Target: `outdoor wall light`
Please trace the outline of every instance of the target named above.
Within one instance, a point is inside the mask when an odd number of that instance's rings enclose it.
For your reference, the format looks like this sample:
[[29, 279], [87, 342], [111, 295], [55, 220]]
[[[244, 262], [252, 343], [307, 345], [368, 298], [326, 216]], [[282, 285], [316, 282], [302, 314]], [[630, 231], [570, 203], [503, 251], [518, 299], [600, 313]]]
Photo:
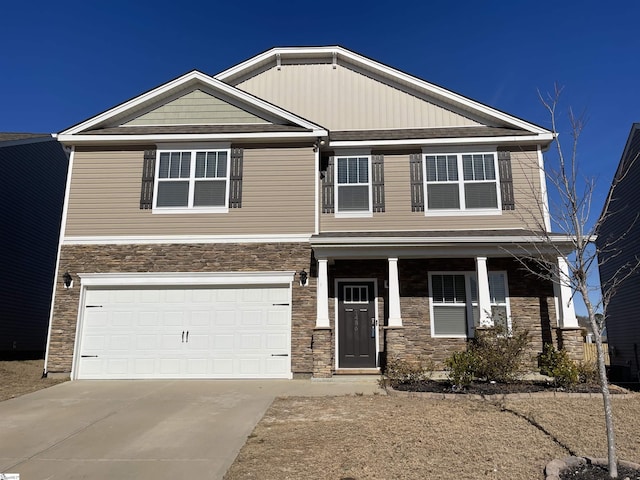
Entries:
[[73, 285], [73, 279], [70, 273], [68, 271], [64, 273], [63, 277], [64, 287], [67, 288], [71, 288]]
[[302, 286], [306, 286], [308, 278], [308, 273], [303, 269], [299, 272], [299, 277], [301, 287]]

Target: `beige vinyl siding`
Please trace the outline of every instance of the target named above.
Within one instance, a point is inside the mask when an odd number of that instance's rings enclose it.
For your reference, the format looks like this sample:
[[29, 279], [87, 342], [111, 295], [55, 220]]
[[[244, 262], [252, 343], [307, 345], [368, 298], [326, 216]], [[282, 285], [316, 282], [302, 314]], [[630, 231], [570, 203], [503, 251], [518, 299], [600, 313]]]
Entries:
[[200, 90], [195, 90], [144, 114], [124, 124], [127, 125], [136, 126], [145, 125], [172, 125], [195, 124], [261, 124], [270, 123], [265, 120]]
[[143, 156], [143, 151], [99, 151], [75, 152], [65, 236], [187, 235], [286, 234], [311, 234], [314, 229], [314, 153], [310, 148], [244, 149], [242, 209], [229, 209], [229, 213], [209, 214], [152, 214], [151, 210], [139, 209]]
[[419, 98], [340, 64], [334, 69], [331, 64], [309, 64], [283, 65], [280, 70], [274, 67], [239, 83], [237, 87], [332, 130], [381, 129], [469, 126], [480, 125], [477, 121], [431, 102]]
[[376, 231], [456, 230], [469, 229], [534, 228], [536, 219], [543, 220], [537, 213], [538, 205], [540, 177], [538, 165], [537, 152], [533, 151], [529, 152], [511, 152], [512, 168], [516, 206], [514, 211], [500, 211], [500, 215], [466, 215], [462, 214], [446, 216], [426, 216], [424, 212], [411, 212], [409, 155], [384, 155], [385, 195], [385, 213], [375, 213], [370, 218], [337, 218], [332, 214], [321, 214], [321, 232]]

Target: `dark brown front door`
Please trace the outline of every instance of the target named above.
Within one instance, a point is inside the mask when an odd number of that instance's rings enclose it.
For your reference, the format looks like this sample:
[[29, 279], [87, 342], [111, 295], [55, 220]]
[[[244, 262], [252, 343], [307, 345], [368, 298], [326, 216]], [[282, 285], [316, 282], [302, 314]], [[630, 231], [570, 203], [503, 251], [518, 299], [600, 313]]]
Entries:
[[338, 282], [338, 346], [339, 368], [376, 368], [376, 324], [374, 303], [375, 299], [374, 282]]

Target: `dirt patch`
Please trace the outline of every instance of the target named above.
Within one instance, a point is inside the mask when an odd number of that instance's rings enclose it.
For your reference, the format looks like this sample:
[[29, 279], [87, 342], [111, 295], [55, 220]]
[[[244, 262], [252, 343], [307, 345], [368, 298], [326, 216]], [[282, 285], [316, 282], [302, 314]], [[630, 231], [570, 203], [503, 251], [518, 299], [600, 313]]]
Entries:
[[[278, 398], [257, 426], [226, 475], [225, 480], [254, 478], [269, 479], [442, 479], [478, 478], [527, 480], [544, 478], [543, 468], [551, 459], [567, 457], [570, 453], [567, 448], [578, 453], [596, 455], [606, 446], [601, 400], [595, 399], [538, 399], [497, 404], [475, 400], [438, 400], [376, 396], [368, 397]], [[631, 460], [640, 458], [640, 442], [636, 439], [640, 423], [640, 396], [615, 402], [620, 457]], [[561, 441], [535, 427], [525, 418], [531, 415]]]
[[11, 361], [0, 361], [0, 401], [2, 401], [39, 390], [66, 381], [66, 379], [62, 379], [42, 378], [44, 360], [15, 360]]

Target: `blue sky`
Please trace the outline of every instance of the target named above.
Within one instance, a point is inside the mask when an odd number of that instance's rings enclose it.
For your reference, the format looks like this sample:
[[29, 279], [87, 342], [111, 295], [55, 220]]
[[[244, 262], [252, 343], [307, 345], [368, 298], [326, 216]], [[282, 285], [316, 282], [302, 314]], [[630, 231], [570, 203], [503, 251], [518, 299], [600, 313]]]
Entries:
[[[195, 68], [211, 75], [274, 46], [339, 45], [542, 126], [549, 127], [549, 118], [537, 97], [537, 91], [550, 92], [556, 82], [564, 87], [563, 106], [586, 112], [589, 119], [580, 144], [581, 169], [585, 175], [597, 177], [599, 186], [593, 203], [600, 209], [632, 123], [640, 120], [640, 75], [638, 22], [640, 18], [639, 1], [540, 1], [374, 2], [329, 1], [314, 3], [245, 0], [241, 2], [116, 0], [107, 2], [73, 1], [50, 2], [38, 0], [34, 2], [10, 2], [3, 7], [3, 24], [0, 30], [0, 131], [57, 132]], [[568, 131], [560, 129], [561, 136], [568, 139]]]

